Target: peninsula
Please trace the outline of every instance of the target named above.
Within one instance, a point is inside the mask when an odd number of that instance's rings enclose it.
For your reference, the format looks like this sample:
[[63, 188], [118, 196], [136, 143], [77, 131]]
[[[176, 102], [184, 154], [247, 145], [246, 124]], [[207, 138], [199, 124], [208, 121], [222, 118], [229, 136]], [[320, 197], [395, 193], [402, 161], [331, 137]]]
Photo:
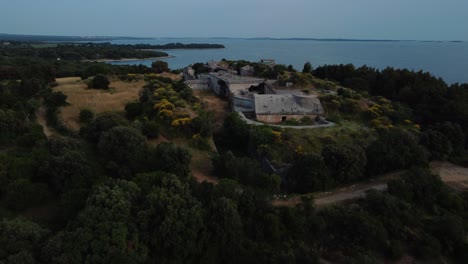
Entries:
[[147, 49], [161, 49], [165, 50], [172, 49], [222, 49], [226, 46], [219, 44], [197, 43], [191, 43], [187, 44], [181, 43], [171, 43], [167, 44], [157, 45], [147, 44], [125, 45], [122, 46], [131, 47], [144, 50]]

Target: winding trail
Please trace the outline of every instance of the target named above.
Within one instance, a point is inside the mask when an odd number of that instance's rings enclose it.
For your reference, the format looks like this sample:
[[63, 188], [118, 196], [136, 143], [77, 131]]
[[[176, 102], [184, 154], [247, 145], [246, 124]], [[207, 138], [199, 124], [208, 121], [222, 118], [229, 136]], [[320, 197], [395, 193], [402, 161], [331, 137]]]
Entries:
[[53, 134], [53, 133], [52, 129], [47, 126], [46, 115], [46, 110], [45, 106], [41, 105], [37, 110], [35, 114], [37, 119], [37, 122], [42, 126], [43, 130], [44, 133], [47, 138], [50, 138]]
[[[322, 207], [363, 197], [365, 197], [367, 191], [372, 189], [380, 191], [385, 191], [387, 188], [387, 182], [392, 179], [394, 179], [400, 175], [402, 171], [384, 175], [375, 180], [364, 183], [359, 183], [326, 192], [322, 192], [312, 193], [315, 206]], [[460, 191], [468, 189], [468, 168], [458, 166], [448, 162], [435, 161], [430, 164], [431, 170], [435, 173], [439, 174], [443, 182], [455, 190]], [[272, 201], [272, 205], [280, 207], [294, 207], [302, 202], [301, 196], [296, 196], [286, 199], [277, 199]]]

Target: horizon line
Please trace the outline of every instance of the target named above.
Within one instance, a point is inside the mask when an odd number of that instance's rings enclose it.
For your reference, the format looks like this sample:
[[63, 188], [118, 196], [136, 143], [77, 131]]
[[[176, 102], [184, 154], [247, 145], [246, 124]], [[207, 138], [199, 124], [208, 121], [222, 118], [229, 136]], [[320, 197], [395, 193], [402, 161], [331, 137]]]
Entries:
[[114, 39], [234, 39], [257, 40], [298, 40], [327, 41], [346, 41], [381, 42], [467, 42], [468, 40], [428, 40], [406, 39], [383, 39], [349, 38], [327, 38], [305, 37], [224, 37], [220, 36], [206, 37], [160, 37], [138, 36], [125, 36], [85, 35], [63, 35], [37, 34], [26, 34], [4, 33], [0, 33], [0, 37], [5, 36], [32, 37], [49, 37], [72, 38], [94, 39], [100, 38], [104, 39], [106, 38], [111, 40]]

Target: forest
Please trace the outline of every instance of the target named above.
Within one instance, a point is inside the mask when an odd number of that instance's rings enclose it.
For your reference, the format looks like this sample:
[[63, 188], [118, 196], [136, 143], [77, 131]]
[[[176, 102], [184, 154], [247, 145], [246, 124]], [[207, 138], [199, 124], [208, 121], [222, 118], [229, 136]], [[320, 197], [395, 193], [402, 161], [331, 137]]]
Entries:
[[[332, 65], [313, 68], [309, 65], [301, 72], [282, 64], [272, 68], [256, 65], [256, 75], [278, 75], [279, 82], [293, 82], [299, 87], [305, 84], [321, 89], [336, 89], [336, 94], [320, 95], [330, 119], [340, 125], [328, 135], [323, 131], [304, 134], [268, 126], [250, 127], [235, 113], [228, 114], [218, 129], [214, 126], [214, 115], [183, 81], [164, 77], [159, 73], [171, 71], [164, 62], [156, 62], [151, 66], [120, 66], [80, 61], [88, 47], [64, 45], [63, 49], [78, 54], [80, 59], [55, 60], [39, 54], [29, 55], [34, 48], [21, 46], [0, 49], [0, 196], [0, 263], [320, 263], [325, 260], [332, 263], [386, 263], [411, 256], [421, 263], [468, 263], [468, 193], [453, 190], [428, 168], [430, 160], [445, 160], [467, 166], [468, 104], [467, 84], [449, 85], [428, 73], [388, 68], [383, 70], [349, 65]], [[124, 109], [99, 114], [83, 110], [80, 114], [81, 129], [75, 133], [62, 124], [58, 112], [68, 104], [66, 95], [55, 90], [56, 78], [77, 76], [85, 80], [100, 78], [117, 78], [131, 83], [136, 76], [143, 76], [145, 82], [136, 101], [128, 103]], [[362, 198], [326, 207], [315, 207], [313, 193], [376, 178], [382, 173], [404, 171], [389, 182], [387, 192], [372, 191]], [[214, 140], [217, 152], [211, 150], [214, 173], [219, 180], [217, 184], [196, 181], [189, 166], [193, 156], [185, 147], [177, 144], [183, 140], [194, 148], [207, 151]], [[294, 207], [277, 207], [272, 204], [272, 196], [303, 194], [301, 203]], [[45, 107], [48, 125], [59, 133], [46, 137], [37, 116], [40, 107]], [[265, 171], [261, 162], [264, 157], [285, 170], [281, 174]], [[149, 144], [163, 135], [169, 142]], [[234, 69], [245, 62], [229, 62]], [[99, 50], [108, 48], [97, 45], [88, 48]]]
[[0, 48], [0, 56], [6, 58], [15, 58], [20, 57], [35, 58], [47, 60], [57, 60], [57, 59], [70, 61], [85, 60], [102, 60], [109, 59], [116, 60], [128, 58], [136, 58], [141, 59], [148, 58], [165, 57], [169, 55], [164, 52], [144, 50], [139, 50], [139, 48], [131, 45], [113, 45], [109, 43], [85, 43], [79, 44], [75, 43], [71, 44], [63, 43], [56, 44], [40, 43], [18, 42], [9, 42], [9, 44]]

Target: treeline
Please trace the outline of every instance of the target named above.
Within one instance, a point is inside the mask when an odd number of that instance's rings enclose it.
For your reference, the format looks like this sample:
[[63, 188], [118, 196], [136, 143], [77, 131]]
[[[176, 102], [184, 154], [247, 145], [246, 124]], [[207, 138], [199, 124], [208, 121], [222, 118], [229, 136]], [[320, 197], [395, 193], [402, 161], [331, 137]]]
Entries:
[[152, 44], [145, 44], [123, 45], [118, 45], [136, 49], [143, 49], [141, 50], [150, 49], [220, 49], [225, 48], [225, 46], [221, 44], [196, 43], [191, 43], [187, 44], [181, 43], [170, 43], [166, 44], [162, 44], [158, 45]]
[[428, 125], [448, 121], [460, 124], [466, 134], [468, 131], [468, 104], [466, 103], [468, 98], [468, 84], [454, 84], [449, 86], [441, 79], [435, 77], [429, 73], [420, 71], [416, 72], [403, 69], [399, 69], [387, 68], [381, 71], [376, 69], [365, 66], [357, 68], [349, 64], [347, 65], [329, 65], [316, 68], [313, 72], [314, 76], [320, 78], [333, 80], [338, 82], [343, 86], [351, 88], [356, 91], [384, 97], [394, 102], [399, 102], [410, 107], [414, 113], [414, 122], [424, 125]]
[[140, 74], [145, 74], [159, 72], [162, 66], [164, 70], [169, 71], [169, 69], [166, 62], [158, 61], [154, 62], [157, 67], [148, 67], [144, 65], [113, 65], [101, 62], [95, 62], [55, 60], [47, 60], [38, 58], [16, 57], [12, 58], [4, 57], [0, 57], [0, 81], [8, 80], [37, 79], [47, 80], [49, 82], [53, 82], [55, 78], [68, 77], [81, 77], [84, 79], [98, 74], [115, 75]]
[[128, 58], [135, 58], [142, 59], [146, 58], [165, 57], [169, 55], [165, 52], [141, 50], [131, 45], [115, 45], [108, 43], [95, 43], [73, 44], [58, 44], [54, 46], [53, 44], [36, 44], [37, 48], [33, 44], [25, 43], [12, 43], [9, 45], [0, 45], [0, 56], [13, 58], [14, 57], [20, 57], [37, 58], [49, 60], [55, 60], [59, 59], [64, 60], [89, 60], [112, 59], [116, 60]]

